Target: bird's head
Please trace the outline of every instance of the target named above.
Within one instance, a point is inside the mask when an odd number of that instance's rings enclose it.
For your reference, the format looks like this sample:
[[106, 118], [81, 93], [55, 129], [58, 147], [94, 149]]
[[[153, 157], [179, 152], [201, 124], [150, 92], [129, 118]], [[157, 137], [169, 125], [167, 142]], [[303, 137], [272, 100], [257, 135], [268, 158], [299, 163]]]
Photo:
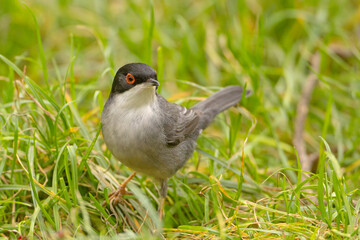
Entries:
[[143, 88], [158, 87], [159, 85], [156, 72], [153, 68], [143, 63], [130, 63], [121, 67], [117, 72], [113, 81], [111, 93], [115, 94], [118, 93], [122, 93], [127, 91], [135, 87], [139, 88], [139, 87]]

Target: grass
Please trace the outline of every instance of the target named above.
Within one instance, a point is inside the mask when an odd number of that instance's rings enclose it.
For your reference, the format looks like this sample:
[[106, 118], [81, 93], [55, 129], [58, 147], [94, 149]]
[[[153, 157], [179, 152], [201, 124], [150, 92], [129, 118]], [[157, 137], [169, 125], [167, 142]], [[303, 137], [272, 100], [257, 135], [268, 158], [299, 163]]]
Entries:
[[[68, 0], [27, 2], [4, 0], [0, 12], [0, 102], [0, 238], [57, 239], [120, 239], [165, 239], [359, 239], [360, 119], [360, 47], [358, 42], [360, 11], [357, 1], [187, 1], [102, 1]], [[123, 203], [113, 208], [103, 205], [108, 195], [132, 172], [112, 157], [104, 144], [100, 129], [100, 115], [111, 86], [112, 79], [117, 68], [128, 62], [146, 62], [158, 71], [162, 95], [171, 101], [186, 106], [191, 106], [221, 87], [233, 84], [244, 85], [253, 91], [252, 96], [243, 99], [242, 105], [220, 115], [198, 140], [198, 149], [183, 169], [170, 179], [164, 219], [160, 220], [157, 214], [159, 202], [158, 185], [152, 179], [139, 175], [127, 186], [135, 195], [126, 197]], [[319, 80], [313, 93], [305, 126], [304, 138], [308, 153], [317, 155], [318, 163], [308, 179], [301, 178], [301, 169], [293, 141], [297, 105], [306, 79], [313, 72]], [[316, 52], [320, 55], [319, 71], [313, 68], [310, 61]]]

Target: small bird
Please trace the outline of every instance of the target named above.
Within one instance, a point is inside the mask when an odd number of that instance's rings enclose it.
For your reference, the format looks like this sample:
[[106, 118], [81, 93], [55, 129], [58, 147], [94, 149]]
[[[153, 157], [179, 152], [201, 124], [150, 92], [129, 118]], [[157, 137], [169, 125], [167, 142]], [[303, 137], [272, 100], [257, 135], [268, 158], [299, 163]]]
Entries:
[[208, 98], [189, 109], [168, 101], [156, 92], [159, 85], [156, 71], [151, 67], [142, 63], [131, 63], [123, 66], [116, 72], [109, 97], [104, 107], [101, 119], [102, 123], [102, 131], [105, 143], [114, 157], [136, 172], [123, 182], [118, 190], [109, 195], [110, 203], [117, 203], [123, 194], [129, 194], [125, 189], [127, 183], [139, 172], [157, 179], [161, 183], [160, 194], [161, 198], [159, 211], [162, 218], [163, 214], [164, 202], [167, 195], [167, 180], [180, 169], [193, 154], [198, 136], [212, 121], [217, 114], [237, 104], [241, 100], [243, 89], [238, 86], [229, 86], [217, 92]]

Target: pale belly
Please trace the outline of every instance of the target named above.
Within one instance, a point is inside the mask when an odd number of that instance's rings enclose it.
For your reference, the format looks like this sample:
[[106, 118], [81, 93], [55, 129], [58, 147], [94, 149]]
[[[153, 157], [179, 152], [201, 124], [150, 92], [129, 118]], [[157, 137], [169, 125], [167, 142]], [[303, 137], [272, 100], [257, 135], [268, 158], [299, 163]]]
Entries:
[[160, 150], [165, 144], [165, 136], [163, 135], [161, 125], [156, 116], [151, 108], [146, 106], [146, 107], [131, 111], [121, 111], [118, 109], [118, 114], [112, 114], [110, 117], [103, 119], [103, 134], [105, 143], [114, 157], [133, 170], [156, 177], [165, 173], [159, 167], [162, 158], [159, 156]]

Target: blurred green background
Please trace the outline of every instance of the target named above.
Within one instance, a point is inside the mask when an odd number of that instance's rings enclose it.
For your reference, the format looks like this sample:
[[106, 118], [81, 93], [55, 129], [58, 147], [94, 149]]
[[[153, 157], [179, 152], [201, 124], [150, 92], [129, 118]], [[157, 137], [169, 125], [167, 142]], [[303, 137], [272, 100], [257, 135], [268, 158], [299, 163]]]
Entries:
[[[50, 179], [57, 159], [62, 159], [58, 144], [73, 138], [74, 145], [79, 146], [74, 157], [81, 160], [92, 140], [96, 137], [102, 106], [109, 93], [114, 74], [121, 65], [132, 62], [144, 62], [156, 68], [161, 85], [161, 94], [173, 102], [190, 106], [213, 90], [229, 85], [242, 85], [253, 91], [252, 96], [245, 100], [241, 112], [247, 117], [238, 117], [239, 111], [220, 117], [199, 141], [199, 147], [217, 158], [230, 158], [242, 151], [244, 140], [251, 131], [245, 149], [244, 165], [248, 183], [265, 184], [270, 188], [279, 186], [279, 179], [275, 175], [267, 178], [281, 169], [289, 178], [280, 189], [292, 188], [290, 182], [295, 183], [298, 172], [284, 168], [297, 168], [297, 157], [293, 143], [298, 105], [305, 82], [313, 74], [318, 80], [310, 99], [303, 137], [308, 155], [319, 156], [325, 149], [321, 136], [325, 139], [334, 157], [336, 167], [328, 169], [328, 174], [336, 172], [345, 192], [352, 202], [359, 198], [360, 154], [360, 8], [358, 0], [337, 0], [301, 1], [279, 0], [274, 1], [246, 0], [213, 1], [205, 0], [190, 1], [150, 0], [121, 1], [89, 0], [28, 1], [2, 0], [0, 4], [0, 66], [1, 136], [0, 149], [3, 160], [9, 160], [0, 165], [0, 172], [4, 203], [1, 229], [4, 236], [17, 236], [18, 232], [9, 234], [21, 220], [31, 216], [31, 211], [20, 208], [18, 218], [11, 218], [5, 212], [16, 209], [11, 199], [16, 190], [29, 184], [15, 160], [17, 139], [23, 137], [18, 147], [21, 159], [28, 159], [29, 145], [33, 137], [45, 144], [38, 149], [38, 161]], [[181, 212], [187, 199], [185, 194], [177, 207], [168, 207], [174, 216], [165, 219], [164, 226], [171, 228], [186, 224], [205, 226], [202, 217], [209, 221], [213, 216], [221, 226], [218, 216], [197, 210], [182, 217]], [[214, 175], [220, 180], [224, 174], [235, 197], [238, 183], [243, 183], [243, 179], [237, 178], [225, 169], [217, 172], [205, 162], [199, 165], [201, 152], [195, 154], [187, 167], [180, 172], [185, 175], [191, 170], [200, 176]], [[105, 147], [100, 136], [91, 154], [97, 166], [108, 167], [107, 161], [117, 164]], [[269, 189], [245, 187], [245, 198], [255, 202], [265, 197], [281, 198]], [[65, 133], [56, 135], [56, 127], [34, 102], [34, 98], [53, 115], [64, 121], [61, 125]], [[5, 58], [10, 61], [22, 71], [26, 65], [26, 75], [39, 85], [23, 84], [32, 98], [14, 82], [23, 78]], [[96, 181], [91, 178], [90, 174], [81, 180], [85, 190], [88, 178], [94, 186], [89, 188], [93, 195], [97, 194]], [[331, 226], [332, 221], [337, 223], [337, 231], [345, 231], [342, 220], [334, 220], [329, 213], [329, 220], [319, 219]], [[155, 187], [144, 178], [138, 178], [142, 190], [150, 184], [151, 191], [156, 192]], [[240, 169], [243, 164], [240, 158], [230, 163], [233, 168]], [[130, 170], [118, 165], [113, 172], [120, 175]], [[334, 231], [324, 229], [323, 236], [334, 236]], [[193, 186], [195, 196], [205, 185]], [[320, 62], [315, 70], [312, 62], [317, 56]], [[358, 235], [358, 219], [350, 226], [355, 227]], [[24, 193], [22, 201], [32, 201]], [[212, 237], [224, 238], [220, 231]], [[41, 182], [43, 177], [38, 171], [37, 179]], [[256, 118], [257, 123], [254, 130], [250, 130]], [[184, 180], [184, 190], [191, 183]], [[316, 232], [315, 227], [305, 238]], [[229, 212], [235, 214], [230, 204]], [[20, 116], [19, 120], [14, 121], [14, 116]], [[315, 180], [311, 186], [319, 186]], [[25, 121], [23, 115], [31, 116]], [[59, 222], [64, 219], [60, 213]]]

